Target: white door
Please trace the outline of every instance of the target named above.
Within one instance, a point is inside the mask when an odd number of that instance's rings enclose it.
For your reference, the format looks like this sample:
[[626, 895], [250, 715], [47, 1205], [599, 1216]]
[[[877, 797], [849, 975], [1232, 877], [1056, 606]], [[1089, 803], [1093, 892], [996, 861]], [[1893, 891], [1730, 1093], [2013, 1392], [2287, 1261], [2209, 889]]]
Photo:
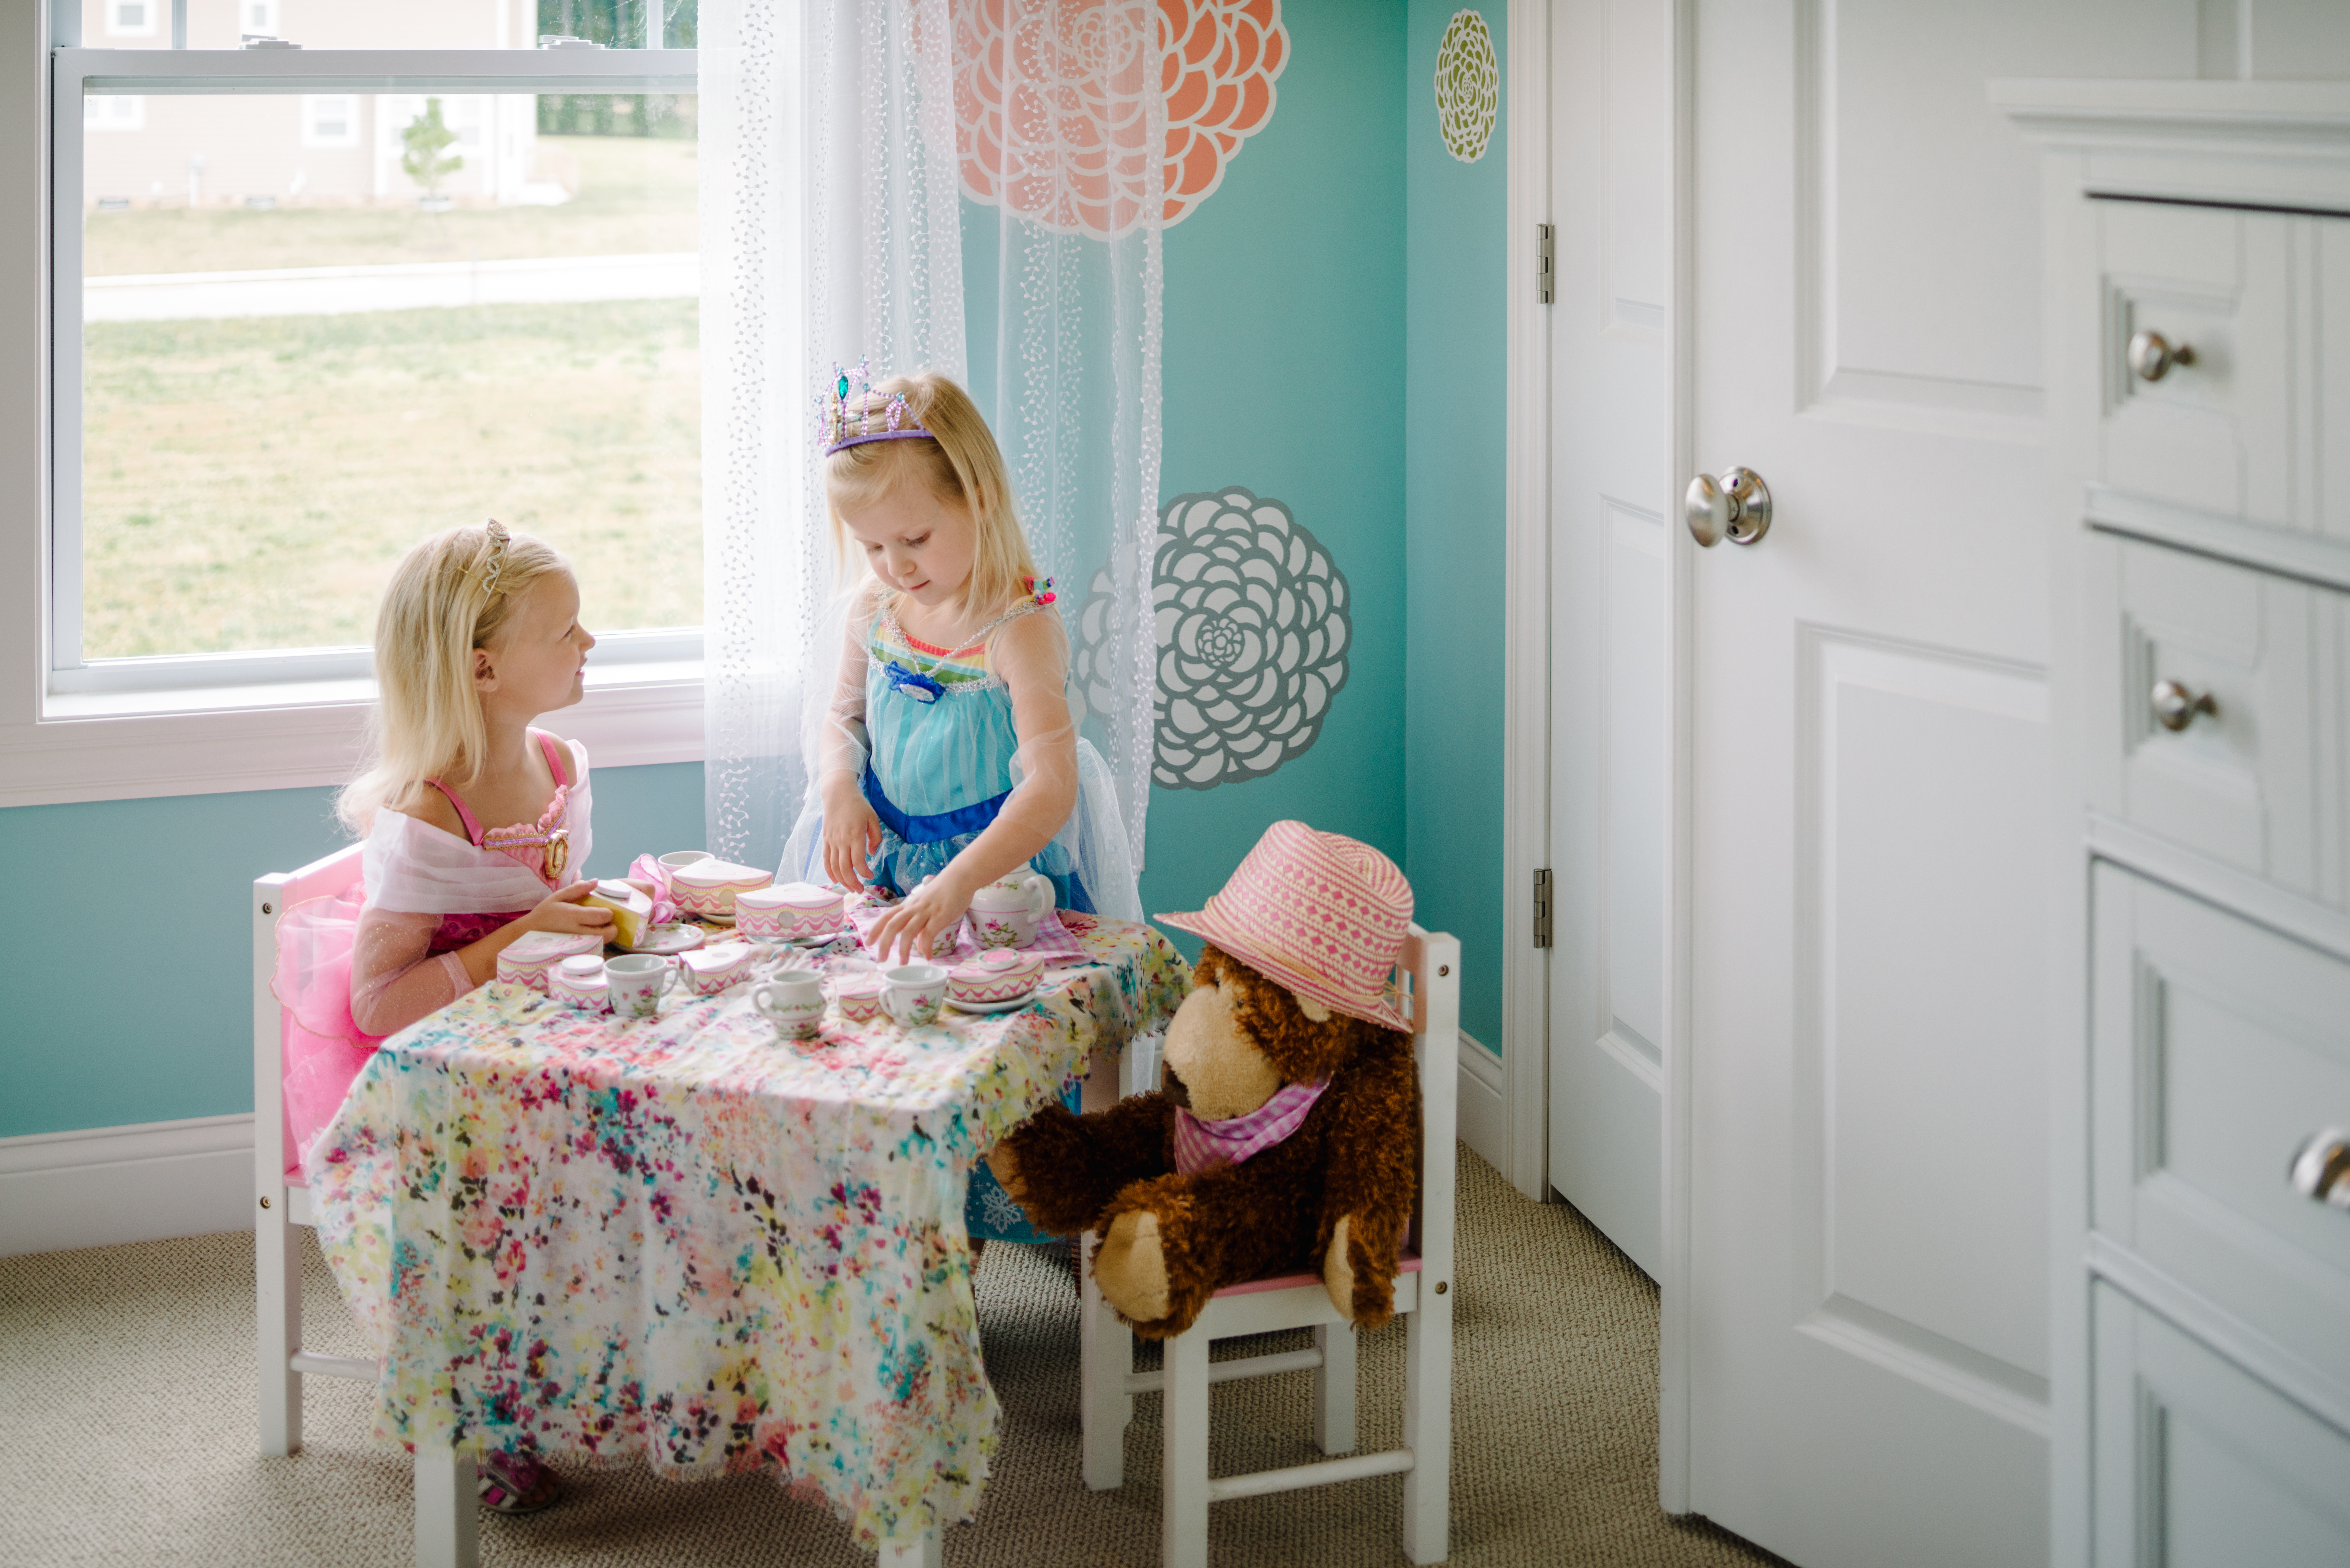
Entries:
[[1555, 943], [1550, 963], [1549, 1183], [1653, 1278], [1660, 1271], [1665, 1013], [1668, 595], [1679, 502], [1673, 482], [1667, 327], [1673, 289], [1669, 149], [1673, 106], [1669, 10], [1653, 0], [1557, 0], [1550, 15], [1550, 201], [1556, 256], [1555, 302], [1543, 315], [1551, 339], [1551, 857]]
[[1668, 1259], [1667, 1396], [1685, 1385], [1685, 1461], [1686, 1506], [1808, 1568], [2038, 1563], [2047, 1557], [2047, 1052], [2042, 992], [2054, 955], [2043, 883], [2051, 749], [2043, 669], [2049, 617], [2036, 158], [1986, 105], [1986, 78], [2195, 75], [2196, 0], [1695, 0], [1687, 7], [1690, 164], [1684, 462], [1700, 472], [1758, 471], [1775, 503], [1767, 535], [1700, 550], [1676, 535], [1686, 583], [1684, 751], [1688, 1012], [1669, 1148], [1686, 1148], [1686, 1297]]

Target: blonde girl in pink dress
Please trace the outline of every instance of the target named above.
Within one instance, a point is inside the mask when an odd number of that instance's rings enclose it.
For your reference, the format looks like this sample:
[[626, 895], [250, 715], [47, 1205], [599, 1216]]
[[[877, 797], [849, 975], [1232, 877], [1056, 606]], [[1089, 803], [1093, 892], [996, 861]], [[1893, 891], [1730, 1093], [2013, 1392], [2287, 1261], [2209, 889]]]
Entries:
[[[339, 796], [338, 815], [365, 839], [360, 897], [295, 907], [280, 921], [277, 993], [294, 1014], [285, 1057], [288, 1147], [306, 1158], [379, 1043], [494, 977], [499, 952], [526, 931], [594, 932], [610, 925], [610, 911], [581, 903], [595, 883], [571, 878], [590, 852], [588, 763], [584, 747], [532, 727], [536, 718], [581, 700], [586, 657], [597, 641], [578, 622], [579, 589], [564, 559], [543, 541], [491, 524], [451, 530], [418, 545], [398, 566], [378, 614], [374, 657], [380, 690], [370, 767]], [[483, 1500], [504, 1512], [534, 1511], [559, 1495], [556, 1479], [526, 1455], [492, 1455], [482, 1470]]]

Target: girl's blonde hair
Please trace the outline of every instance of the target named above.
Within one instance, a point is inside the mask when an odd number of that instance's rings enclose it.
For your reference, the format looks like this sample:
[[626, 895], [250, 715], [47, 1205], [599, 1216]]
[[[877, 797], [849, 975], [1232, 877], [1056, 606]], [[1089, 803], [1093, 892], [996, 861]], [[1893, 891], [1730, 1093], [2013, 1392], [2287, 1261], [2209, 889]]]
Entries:
[[[951, 379], [932, 371], [884, 379], [849, 404], [851, 420], [870, 410], [876, 429], [881, 428], [889, 400], [903, 393], [909, 416], [933, 439], [877, 441], [846, 448], [826, 459], [825, 476], [833, 540], [845, 579], [862, 557], [840, 514], [841, 505], [862, 506], [878, 502], [910, 479], [920, 481], [941, 501], [963, 504], [972, 518], [976, 536], [972, 569], [961, 596], [965, 613], [993, 613], [1027, 593], [1037, 573], [1014, 508], [1003, 460], [990, 429], [967, 393]], [[894, 610], [896, 591], [881, 588], [880, 602]]]
[[378, 610], [373, 659], [380, 696], [370, 722], [370, 766], [338, 796], [337, 814], [350, 830], [365, 834], [381, 806], [400, 807], [425, 781], [440, 778], [460, 787], [477, 782], [486, 752], [486, 730], [473, 672], [473, 651], [495, 645], [528, 589], [544, 576], [569, 570], [566, 560], [546, 542], [492, 523], [454, 528], [416, 545], [398, 565]]

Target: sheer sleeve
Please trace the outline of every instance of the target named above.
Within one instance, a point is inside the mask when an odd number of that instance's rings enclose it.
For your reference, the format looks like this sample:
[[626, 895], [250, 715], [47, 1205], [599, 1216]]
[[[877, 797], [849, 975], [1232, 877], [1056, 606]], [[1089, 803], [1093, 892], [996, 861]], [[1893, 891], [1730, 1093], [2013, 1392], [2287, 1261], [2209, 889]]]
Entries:
[[869, 587], [857, 597], [848, 608], [835, 684], [826, 708], [822, 731], [816, 748], [816, 784], [819, 793], [831, 775], [844, 774], [861, 780], [867, 766], [868, 745], [865, 723], [868, 656], [865, 643], [879, 606]]
[[1066, 697], [1070, 647], [1059, 616], [1048, 612], [1026, 615], [1004, 627], [992, 641], [990, 659], [1010, 691], [1018, 748], [1014, 758], [1014, 786], [996, 821], [1014, 826], [1036, 842], [1020, 857], [1024, 859], [1062, 833], [1076, 803], [1079, 786], [1076, 727]]
[[441, 923], [442, 916], [390, 911], [369, 907], [359, 918], [351, 971], [351, 1016], [359, 1029], [369, 1035], [390, 1035], [447, 1004], [474, 987], [461, 958], [453, 951], [432, 955], [429, 947]]

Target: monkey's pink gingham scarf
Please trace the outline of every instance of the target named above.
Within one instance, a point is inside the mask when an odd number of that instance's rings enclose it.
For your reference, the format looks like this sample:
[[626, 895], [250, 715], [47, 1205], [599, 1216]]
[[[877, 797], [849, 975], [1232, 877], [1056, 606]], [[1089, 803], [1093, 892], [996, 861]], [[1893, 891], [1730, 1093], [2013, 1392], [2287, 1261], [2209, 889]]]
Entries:
[[1258, 1152], [1277, 1145], [1296, 1130], [1328, 1085], [1326, 1081], [1287, 1084], [1253, 1112], [1215, 1122], [1196, 1117], [1186, 1108], [1177, 1107], [1174, 1137], [1178, 1173], [1190, 1174], [1222, 1165], [1239, 1165]]

